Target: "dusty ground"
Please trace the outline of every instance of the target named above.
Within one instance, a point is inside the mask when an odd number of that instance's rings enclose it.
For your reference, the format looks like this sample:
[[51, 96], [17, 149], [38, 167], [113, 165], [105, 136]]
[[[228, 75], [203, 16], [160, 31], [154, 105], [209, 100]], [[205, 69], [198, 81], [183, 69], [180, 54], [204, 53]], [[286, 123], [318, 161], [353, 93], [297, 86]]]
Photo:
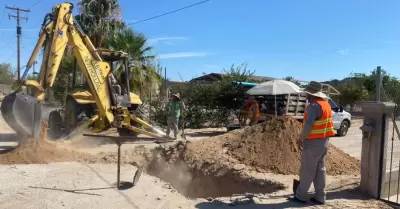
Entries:
[[[137, 186], [127, 190], [117, 190], [109, 187], [116, 181], [116, 164], [93, 164], [74, 162], [21, 165], [0, 165], [0, 173], [0, 208], [97, 208], [149, 208], [153, 209], [164, 208], [197, 208], [201, 209], [224, 208], [232, 208], [227, 204], [235, 202], [228, 197], [234, 194], [225, 193], [223, 198], [206, 199], [202, 197], [194, 197], [190, 199], [181, 194], [172, 186], [156, 177], [143, 174]], [[364, 199], [355, 188], [359, 180], [359, 176], [339, 176], [335, 177], [328, 177], [328, 204], [322, 208], [390, 208], [380, 202]], [[296, 177], [291, 175], [281, 175], [258, 173], [251, 173], [255, 178], [269, 180], [282, 184], [286, 188], [278, 191], [271, 190], [270, 194], [261, 196], [261, 200], [255, 199], [255, 203], [242, 202], [235, 208], [296, 208], [300, 207], [313, 208], [317, 206], [307, 206], [291, 203], [286, 200], [291, 193], [292, 179]], [[86, 153], [100, 153], [110, 157], [110, 155], [101, 152], [116, 152], [116, 146], [97, 139], [81, 139], [75, 141], [75, 151]], [[187, 130], [186, 131], [189, 140], [196, 140], [216, 134], [215, 130], [209, 129], [204, 132]], [[122, 180], [131, 181], [136, 170], [135, 166], [123, 165], [121, 175]], [[0, 140], [5, 141], [15, 141], [12, 135], [4, 133]], [[139, 146], [135, 144], [127, 144], [122, 146], [123, 151]], [[347, 140], [356, 142], [356, 138]], [[144, 147], [155, 147], [151, 144]], [[200, 187], [196, 183], [193, 187]], [[111, 160], [116, 159], [114, 154]], [[358, 131], [356, 126], [353, 130]], [[110, 162], [106, 157], [105, 161]], [[91, 142], [96, 142], [94, 146]]]
[[[195, 199], [189, 199], [178, 193], [168, 184], [155, 177], [143, 175], [137, 186], [127, 190], [118, 190], [110, 188], [116, 180], [116, 165], [93, 164], [89, 165], [73, 162], [67, 163], [57, 163], [46, 165], [4, 165], [0, 167], [1, 176], [0, 181], [1, 188], [0, 201], [0, 208], [9, 209], [30, 208], [34, 209], [53, 208], [103, 208], [118, 209], [125, 208], [156, 209], [197, 208], [202, 209], [225, 208], [231, 208], [228, 204], [234, 202], [226, 198], [217, 198], [210, 201], [203, 198]], [[354, 176], [329, 177], [330, 187], [328, 193], [329, 200], [327, 206], [322, 208], [381, 208], [390, 208], [377, 201], [367, 200], [358, 194], [352, 187], [359, 178]], [[255, 203], [242, 202], [234, 208], [256, 209], [267, 208], [276, 209], [305, 207], [298, 204], [287, 202], [286, 198], [290, 195], [290, 188], [268, 195], [260, 196], [261, 200], [254, 198]], [[123, 166], [121, 174], [122, 180], [131, 181], [136, 168], [132, 166]], [[271, 178], [284, 182], [286, 186], [290, 186], [293, 176], [284, 176], [267, 174], [264, 178]], [[312, 209], [317, 206], [307, 206]], [[348, 189], [343, 190], [340, 185]]]

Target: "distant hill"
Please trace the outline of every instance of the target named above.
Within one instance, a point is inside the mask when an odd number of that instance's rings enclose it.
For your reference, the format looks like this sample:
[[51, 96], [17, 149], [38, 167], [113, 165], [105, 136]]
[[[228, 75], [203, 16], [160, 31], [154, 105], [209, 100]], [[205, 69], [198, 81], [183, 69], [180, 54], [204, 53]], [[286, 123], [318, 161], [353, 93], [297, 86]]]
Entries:
[[357, 81], [360, 78], [352, 77], [348, 77], [350, 78], [341, 79], [343, 80], [334, 79], [329, 81], [325, 81], [321, 83], [329, 84], [335, 87], [345, 84]]

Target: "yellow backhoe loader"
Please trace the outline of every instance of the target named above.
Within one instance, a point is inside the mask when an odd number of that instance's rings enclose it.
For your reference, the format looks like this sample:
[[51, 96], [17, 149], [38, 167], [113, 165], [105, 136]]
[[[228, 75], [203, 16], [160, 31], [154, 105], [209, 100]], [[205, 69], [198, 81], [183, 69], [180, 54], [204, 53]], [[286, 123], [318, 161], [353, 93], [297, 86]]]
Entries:
[[[1, 105], [1, 111], [4, 119], [11, 128], [24, 137], [32, 137], [36, 138], [40, 136], [42, 113], [42, 103], [45, 98], [46, 89], [51, 88], [54, 82], [67, 46], [72, 50], [77, 65], [73, 72], [73, 88], [66, 98], [64, 109], [52, 111], [49, 115], [49, 134], [55, 138], [68, 136], [87, 127], [93, 133], [99, 133], [112, 128], [117, 128], [119, 135], [125, 135], [144, 134], [154, 138], [169, 139], [164, 133], [154, 128], [146, 122], [135, 116], [135, 111], [142, 102], [136, 94], [130, 92], [129, 80], [130, 74], [128, 63], [128, 55], [123, 52], [95, 48], [88, 37], [82, 30], [72, 13], [74, 4], [68, 3], [63, 3], [53, 7], [52, 12], [47, 14], [44, 19], [40, 33], [40, 37], [30, 58], [19, 84], [18, 90], [6, 96]], [[28, 73], [42, 47], [44, 47], [44, 52], [38, 80], [26, 80]], [[24, 86], [33, 86], [35, 91], [33, 96], [21, 91]], [[80, 87], [76, 83], [77, 71], [77, 67], [85, 82]], [[116, 67], [124, 69], [121, 78], [117, 79], [113, 72]]]

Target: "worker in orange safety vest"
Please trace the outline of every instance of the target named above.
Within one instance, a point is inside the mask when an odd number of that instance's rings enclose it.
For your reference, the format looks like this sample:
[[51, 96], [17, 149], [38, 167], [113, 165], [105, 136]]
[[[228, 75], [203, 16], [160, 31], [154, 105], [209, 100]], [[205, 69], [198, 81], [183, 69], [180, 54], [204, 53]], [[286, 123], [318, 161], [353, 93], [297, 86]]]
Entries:
[[332, 118], [332, 110], [327, 100], [328, 97], [322, 92], [322, 84], [312, 80], [304, 90], [310, 103], [307, 107], [303, 119], [303, 127], [299, 141], [303, 147], [299, 175], [300, 181], [294, 180], [294, 196], [291, 200], [302, 203], [306, 203], [308, 200], [308, 191], [312, 183], [314, 184], [315, 192], [315, 196], [309, 200], [317, 204], [325, 204], [326, 198], [326, 193], [325, 189], [326, 179], [325, 163], [328, 150], [329, 141], [329, 137], [334, 136], [335, 134]]
[[249, 99], [251, 104], [249, 108], [249, 117], [250, 121], [249, 125], [251, 126], [257, 124], [259, 119], [260, 119], [260, 111], [259, 106], [257, 102], [257, 101], [254, 96], [251, 96]]
[[251, 101], [248, 99], [246, 99], [243, 104], [240, 110], [239, 115], [239, 123], [243, 126], [245, 126], [246, 125], [249, 114], [249, 108], [251, 104]]

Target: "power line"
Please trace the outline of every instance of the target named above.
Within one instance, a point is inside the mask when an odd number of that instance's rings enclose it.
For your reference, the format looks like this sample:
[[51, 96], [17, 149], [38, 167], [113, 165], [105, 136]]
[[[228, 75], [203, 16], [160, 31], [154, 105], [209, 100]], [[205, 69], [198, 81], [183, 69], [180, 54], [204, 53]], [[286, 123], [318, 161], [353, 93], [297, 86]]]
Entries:
[[171, 11], [163, 14], [152, 17], [135, 22], [127, 24], [130, 25], [131, 25], [143, 22], [154, 19], [160, 17], [170, 14], [183, 10], [188, 8], [202, 4], [211, 0], [205, 0], [200, 2], [199, 2], [182, 8]]
[[16, 51], [5, 61], [7, 62], [14, 56], [16, 56], [14, 55], [18, 52]]
[[1, 47], [0, 48], [5, 48], [6, 47], [11, 43], [13, 43], [11, 42], [15, 39], [13, 38], [11, 38], [9, 42], [3, 46]]
[[29, 8], [31, 9], [43, 0], [39, 0]]

